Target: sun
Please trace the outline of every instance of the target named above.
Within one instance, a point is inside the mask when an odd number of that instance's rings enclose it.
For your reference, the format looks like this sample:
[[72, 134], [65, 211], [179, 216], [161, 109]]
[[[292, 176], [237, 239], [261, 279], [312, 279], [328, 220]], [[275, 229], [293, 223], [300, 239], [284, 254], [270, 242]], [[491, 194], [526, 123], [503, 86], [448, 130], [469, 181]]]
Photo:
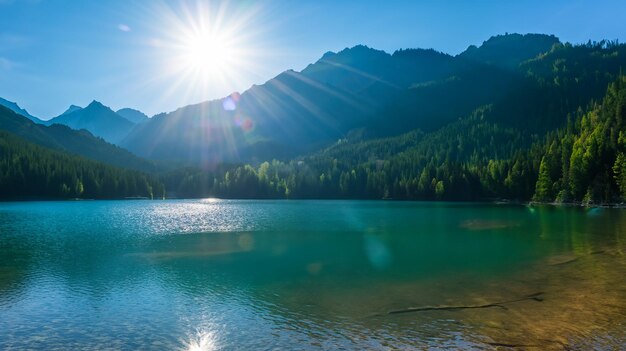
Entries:
[[236, 50], [232, 46], [233, 39], [227, 37], [222, 33], [195, 33], [190, 35], [182, 40], [182, 52], [180, 64], [185, 68], [208, 78], [225, 74], [234, 69], [234, 65], [236, 57]]
[[152, 79], [144, 84], [167, 83], [167, 89], [163, 90], [163, 100], [176, 96], [181, 97], [186, 101], [201, 101], [227, 95], [248, 87], [253, 82], [263, 78], [267, 72], [265, 62], [276, 53], [275, 45], [267, 40], [271, 34], [265, 26], [268, 15], [267, 9], [259, 4], [249, 2], [188, 0], [177, 3], [157, 2], [151, 6], [150, 17], [159, 19], [150, 23], [153, 29], [150, 39], [146, 41], [151, 48], [146, 59], [152, 70]]

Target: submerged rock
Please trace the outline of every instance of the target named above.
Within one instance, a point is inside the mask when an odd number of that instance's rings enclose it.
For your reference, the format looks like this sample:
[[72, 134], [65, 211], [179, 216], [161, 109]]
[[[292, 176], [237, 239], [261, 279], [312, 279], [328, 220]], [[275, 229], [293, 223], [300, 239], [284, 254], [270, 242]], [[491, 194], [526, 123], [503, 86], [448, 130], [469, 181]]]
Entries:
[[485, 230], [504, 229], [514, 227], [521, 225], [517, 222], [506, 221], [494, 220], [488, 220], [474, 219], [472, 220], [467, 220], [460, 223], [459, 227], [470, 230]]

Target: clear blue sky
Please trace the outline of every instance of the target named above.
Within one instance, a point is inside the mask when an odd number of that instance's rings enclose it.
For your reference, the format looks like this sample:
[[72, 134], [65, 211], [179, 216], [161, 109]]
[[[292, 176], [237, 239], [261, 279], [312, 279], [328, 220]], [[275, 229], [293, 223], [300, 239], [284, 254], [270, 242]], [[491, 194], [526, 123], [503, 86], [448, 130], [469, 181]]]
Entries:
[[[560, 0], [550, 1], [424, 1], [420, 0], [392, 1], [341, 0], [295, 1], [284, 0], [248, 1], [149, 1], [109, 0], [105, 1], [17, 0], [0, 0], [0, 96], [18, 103], [32, 114], [46, 119], [61, 113], [71, 104], [86, 105], [94, 98], [113, 108], [133, 107], [152, 115], [188, 104], [216, 98], [260, 84], [287, 69], [300, 70], [327, 51], [337, 51], [360, 43], [390, 52], [409, 47], [432, 48], [456, 55], [472, 43], [478, 45], [493, 35], [506, 32], [555, 34], [563, 41], [577, 43], [605, 39], [625, 39], [626, 0], [593, 1]], [[219, 30], [228, 30], [231, 54], [239, 56], [239, 60], [229, 60], [219, 79], [201, 78], [173, 59], [185, 41], [185, 24], [203, 22], [199, 18], [212, 23], [220, 20]]]

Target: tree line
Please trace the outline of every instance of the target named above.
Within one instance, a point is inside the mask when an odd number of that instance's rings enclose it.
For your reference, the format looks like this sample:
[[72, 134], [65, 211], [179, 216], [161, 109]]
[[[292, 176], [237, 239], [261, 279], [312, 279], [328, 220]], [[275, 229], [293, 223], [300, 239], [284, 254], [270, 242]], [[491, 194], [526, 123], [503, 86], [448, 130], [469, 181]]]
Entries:
[[0, 131], [0, 199], [65, 199], [74, 198], [97, 199], [113, 199], [129, 197], [162, 198], [165, 193], [164, 185], [155, 177], [136, 171], [119, 168], [66, 153], [45, 148], [26, 141], [10, 133]]

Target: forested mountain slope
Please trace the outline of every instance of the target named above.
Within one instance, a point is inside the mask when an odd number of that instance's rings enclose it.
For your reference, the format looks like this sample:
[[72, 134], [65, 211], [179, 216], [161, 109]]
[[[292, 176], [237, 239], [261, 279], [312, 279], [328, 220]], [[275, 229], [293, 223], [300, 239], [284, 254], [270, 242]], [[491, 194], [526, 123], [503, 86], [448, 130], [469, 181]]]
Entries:
[[585, 112], [581, 109], [570, 117], [565, 126], [543, 136], [521, 132], [517, 129], [493, 121], [493, 109], [490, 105], [478, 109], [471, 115], [429, 134], [416, 131], [395, 137], [372, 140], [341, 140], [335, 145], [317, 153], [285, 163], [279, 161], [265, 162], [255, 168], [249, 165], [227, 168], [214, 172], [189, 169], [175, 177], [165, 177], [166, 186], [183, 196], [195, 196], [305, 198], [368, 198], [470, 200], [501, 198], [525, 201], [533, 199], [544, 201], [615, 202], [626, 200], [626, 77], [621, 76], [610, 85], [602, 101], [594, 104]]
[[25, 117], [21, 116], [6, 108], [0, 106], [0, 130], [7, 131], [29, 141], [45, 147], [74, 154], [113, 165], [121, 167], [146, 171], [154, 171], [156, 168], [153, 162], [142, 159], [123, 149], [108, 143], [84, 130], [73, 130], [66, 126], [57, 124], [46, 126], [34, 123]]
[[36, 145], [5, 131], [0, 131], [0, 199], [4, 200], [19, 199], [61, 199], [74, 198], [97, 199], [108, 199], [128, 197], [134, 197], [159, 198], [164, 196], [164, 186], [153, 177], [139, 172], [118, 168], [62, 152], [52, 150]]

